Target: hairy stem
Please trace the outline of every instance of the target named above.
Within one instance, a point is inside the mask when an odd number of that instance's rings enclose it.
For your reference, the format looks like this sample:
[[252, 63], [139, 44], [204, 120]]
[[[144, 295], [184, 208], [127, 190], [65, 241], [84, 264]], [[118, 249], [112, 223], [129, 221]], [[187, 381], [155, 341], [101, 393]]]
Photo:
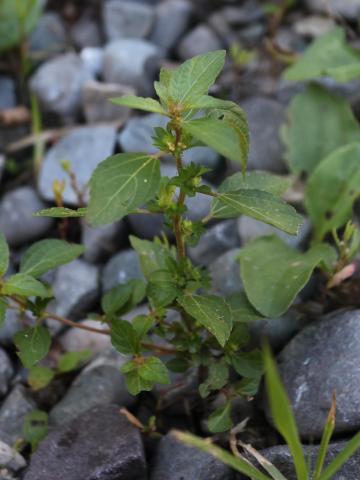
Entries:
[[[186, 254], [184, 237], [182, 231], [182, 213], [177, 213], [173, 220], [173, 228], [176, 241], [177, 250], [177, 254], [178, 260], [185, 258]], [[182, 136], [182, 130], [179, 124], [176, 124], [174, 129], [176, 134], [175, 145], [175, 151], [177, 152], [175, 155], [176, 165], [178, 173], [180, 173], [183, 167], [182, 160], [182, 156], [179, 147], [181, 142]], [[185, 203], [186, 198], [186, 194], [180, 189], [180, 193], [177, 202], [177, 207], [180, 212]]]

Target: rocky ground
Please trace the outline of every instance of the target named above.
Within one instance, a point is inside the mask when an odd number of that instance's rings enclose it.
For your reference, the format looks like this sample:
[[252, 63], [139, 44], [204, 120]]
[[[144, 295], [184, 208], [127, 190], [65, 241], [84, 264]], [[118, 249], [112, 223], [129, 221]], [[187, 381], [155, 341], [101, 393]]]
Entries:
[[[332, 16], [322, 0], [304, 0], [279, 20], [268, 14], [261, 1], [121, 0], [51, 1], [29, 40], [29, 56], [33, 66], [25, 87], [19, 83], [18, 66], [5, 55], [0, 60], [0, 112], [27, 104], [29, 91], [38, 98], [43, 120], [44, 157], [34, 176], [32, 149], [35, 140], [28, 122], [0, 126], [0, 232], [4, 233], [12, 249], [13, 266], [17, 264], [26, 246], [39, 239], [58, 235], [53, 219], [33, 218], [31, 213], [54, 203], [53, 182], [65, 179], [64, 202], [75, 207], [79, 202], [60, 163], [63, 159], [70, 162], [80, 188], [84, 188], [94, 168], [105, 158], [115, 152], [152, 151], [151, 136], [152, 126], [162, 126], [164, 119], [155, 114], [141, 115], [110, 104], [107, 98], [126, 94], [153, 95], [152, 83], [162, 65], [169, 65], [208, 51], [240, 44], [250, 55], [246, 62], [239, 60], [234, 49], [213, 92], [238, 102], [247, 111], [251, 134], [249, 167], [280, 173], [288, 172], [278, 131], [286, 117], [286, 108], [291, 98], [304, 85], [287, 83], [280, 78], [282, 66], [276, 55], [269, 52], [269, 38], [278, 51], [301, 53], [311, 40], [331, 30], [336, 22], [347, 25], [352, 43], [359, 44], [357, 21], [360, 15], [360, 0], [330, 0]], [[167, 432], [174, 427], [206, 433], [203, 420], [207, 414], [196, 398], [196, 381], [190, 374], [169, 391], [163, 389], [135, 398], [128, 394], [118, 369], [126, 360], [112, 350], [109, 339], [79, 330], [67, 330], [51, 325], [58, 351], [93, 350], [94, 358], [84, 369], [57, 379], [41, 392], [33, 392], [26, 383], [25, 374], [14, 353], [11, 338], [22, 325], [22, 318], [10, 310], [0, 333], [0, 453], [0, 480], [225, 480], [235, 479], [231, 471], [213, 458], [177, 443]], [[314, 320], [294, 309], [282, 317], [253, 323], [251, 344], [256, 345], [264, 332], [279, 355], [280, 366], [310, 457], [314, 455], [324, 419], [330, 404], [332, 390], [337, 389], [339, 407], [332, 456], [349, 434], [360, 429], [360, 311], [343, 309]], [[93, 229], [75, 220], [71, 222], [70, 235], [74, 241], [82, 241], [87, 248], [83, 258], [56, 269], [49, 278], [57, 298], [51, 305], [52, 311], [80, 322], [94, 323], [86, 317], [97, 309], [100, 294], [119, 283], [142, 276], [137, 255], [129, 248], [128, 235], [132, 233], [143, 238], [151, 238], [163, 230], [162, 218], [137, 215], [108, 226]], [[212, 224], [198, 245], [189, 250], [192, 261], [209, 267], [217, 293], [228, 294], [243, 289], [235, 256], [239, 248], [254, 237], [276, 231], [248, 217]], [[288, 452], [267, 421], [262, 402], [260, 398], [252, 401], [240, 400], [232, 415], [239, 421], [250, 418], [244, 439], [265, 450], [271, 460], [287, 469], [290, 479], [292, 469]], [[49, 412], [51, 431], [30, 460], [28, 449], [19, 454], [13, 447], [22, 435], [24, 417], [36, 407]], [[235, 167], [207, 148], [197, 147], [187, 154], [185, 160], [204, 164], [212, 169], [206, 180], [216, 187]], [[143, 435], [119, 413], [119, 407], [127, 408], [145, 423], [156, 411], [162, 437]], [[342, 93], [350, 101], [355, 112], [360, 113], [360, 90], [358, 81], [343, 85], [326, 82], [329, 87]], [[197, 219], [207, 214], [210, 196], [189, 199], [190, 218]], [[360, 477], [360, 456], [359, 452], [343, 469], [337, 480], [354, 480]], [[281, 235], [292, 247], [303, 248], [312, 227], [306, 222], [298, 238]], [[163, 174], [174, 175], [174, 165], [163, 163]], [[157, 410], [160, 397], [163, 410]]]

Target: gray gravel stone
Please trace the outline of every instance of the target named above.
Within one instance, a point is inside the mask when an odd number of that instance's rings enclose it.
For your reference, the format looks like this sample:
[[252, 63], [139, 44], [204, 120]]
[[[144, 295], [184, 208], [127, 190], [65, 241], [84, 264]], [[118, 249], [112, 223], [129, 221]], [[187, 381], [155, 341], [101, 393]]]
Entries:
[[[67, 331], [59, 337], [59, 341], [65, 352], [68, 352], [88, 350], [96, 354], [100, 353], [111, 348], [111, 341], [110, 336], [100, 334], [80, 329], [72, 328]], [[98, 321], [89, 319], [91, 320], [85, 320], [78, 322], [79, 324], [98, 329], [108, 329], [107, 325]]]
[[128, 0], [108, 0], [103, 3], [103, 12], [104, 28], [106, 36], [109, 41], [116, 40], [122, 38], [144, 38], [148, 36], [152, 28], [154, 19], [154, 9], [150, 6], [144, 3], [139, 3]]
[[303, 438], [320, 438], [331, 403], [332, 392], [336, 389], [337, 397], [337, 410], [335, 432], [340, 433], [357, 431], [360, 427], [360, 310], [352, 311], [339, 311], [311, 324], [305, 328], [285, 347], [279, 358], [280, 371], [295, 413], [300, 433]]
[[109, 83], [118, 83], [128, 85], [135, 88], [142, 95], [147, 95], [152, 93], [153, 89], [153, 82], [159, 69], [159, 61], [161, 57], [160, 49], [155, 45], [145, 40], [139, 39], [121, 39], [110, 42], [105, 48], [103, 75], [105, 81]]
[[28, 186], [24, 186], [15, 189], [5, 194], [0, 203], [0, 233], [4, 234], [8, 242], [12, 246], [17, 247], [39, 238], [46, 234], [53, 224], [52, 218], [38, 218], [33, 216], [33, 213], [46, 207], [38, 196], [35, 190]]
[[360, 15], [360, 0], [329, 0], [325, 3], [321, 0], [306, 0], [306, 3], [309, 9], [314, 12], [328, 14], [329, 10], [333, 15], [339, 15], [346, 18], [350, 20], [357, 20]]
[[[0, 397], [3, 397], [7, 393], [9, 386], [10, 381], [14, 375], [14, 369], [10, 359], [6, 352], [0, 347]], [[0, 465], [2, 465], [1, 461]]]
[[264, 16], [264, 11], [258, 1], [254, 0], [246, 0], [240, 5], [231, 5], [227, 6], [222, 9], [222, 13], [227, 22], [232, 26], [237, 27], [242, 27], [262, 20]]
[[215, 293], [222, 295], [229, 295], [243, 290], [243, 285], [240, 276], [240, 265], [237, 259], [239, 252], [239, 248], [234, 248], [219, 256], [214, 262], [212, 262], [209, 268], [212, 279], [212, 286]]
[[221, 164], [220, 156], [213, 150], [207, 147], [202, 147], [198, 146], [200, 147], [195, 147], [185, 151], [183, 157], [183, 161], [186, 166], [192, 162], [203, 166], [212, 170], [216, 172], [220, 168]]
[[61, 18], [57, 13], [51, 12], [45, 12], [40, 18], [35, 29], [31, 34], [29, 38], [29, 46], [30, 52], [35, 52], [47, 55], [56, 54], [65, 50], [67, 46], [67, 37], [65, 28]]
[[106, 405], [97, 407], [79, 416], [67, 425], [63, 425], [49, 434], [32, 456], [30, 466], [24, 476], [24, 480], [146, 480], [146, 468], [143, 447], [139, 430], [133, 427], [124, 416], [119, 413], [119, 407], [112, 405]]
[[0, 185], [1, 183], [1, 182], [5, 166], [5, 156], [1, 154], [0, 155]]
[[71, 38], [73, 42], [77, 48], [93, 47], [97, 47], [101, 46], [102, 42], [100, 29], [98, 23], [89, 15], [85, 13], [73, 26], [70, 32]]
[[52, 187], [54, 180], [65, 180], [65, 189], [63, 193], [63, 198], [65, 203], [74, 205], [78, 205], [78, 199], [70, 184], [68, 175], [62, 167], [61, 162], [65, 160], [70, 162], [72, 170], [75, 174], [79, 188], [83, 189], [87, 184], [94, 170], [98, 164], [113, 153], [116, 139], [116, 130], [114, 126], [95, 126], [83, 127], [75, 130], [64, 137], [47, 152], [41, 167], [38, 183], [39, 192], [43, 198], [49, 201], [54, 201], [54, 196]]
[[136, 117], [129, 120], [126, 125], [120, 133], [118, 137], [119, 143], [122, 149], [126, 152], [143, 152], [151, 154], [158, 152], [158, 148], [153, 146], [153, 141], [152, 137], [154, 133], [153, 130], [156, 127], [165, 127], [168, 122], [167, 118], [161, 115], [155, 113], [140, 117]]
[[285, 121], [286, 112], [284, 107], [279, 103], [271, 99], [259, 97], [254, 97], [248, 99], [241, 105], [247, 114], [249, 125], [251, 142], [250, 143], [250, 150], [248, 164], [249, 169], [265, 170], [282, 173], [286, 171], [286, 165], [283, 159], [284, 148], [279, 137], [279, 130], [281, 126]]
[[102, 275], [102, 287], [104, 291], [107, 291], [119, 284], [127, 283], [130, 279], [142, 279], [143, 275], [140, 266], [139, 258], [137, 252], [131, 249], [125, 250], [119, 253], [110, 259], [105, 266]]
[[167, 51], [175, 47], [180, 38], [186, 31], [192, 18], [193, 8], [190, 1], [185, 0], [169, 0], [160, 2], [156, 9], [156, 14], [155, 23], [151, 33], [150, 40], [155, 44]]
[[0, 344], [4, 346], [9, 346], [9, 345], [13, 346], [13, 337], [17, 332], [23, 328], [24, 324], [19, 313], [17, 311], [8, 309], [5, 316], [5, 320], [0, 328]]
[[221, 462], [208, 454], [187, 446], [177, 441], [168, 433], [161, 439], [153, 468], [151, 474], [151, 480], [231, 480], [233, 477], [232, 471]]
[[4, 109], [13, 108], [16, 104], [15, 84], [11, 78], [0, 74], [0, 110]]
[[97, 47], [84, 47], [80, 53], [80, 57], [85, 67], [90, 73], [94, 77], [99, 77], [103, 69], [104, 59], [104, 49]]
[[116, 251], [117, 247], [124, 243], [126, 236], [126, 227], [124, 222], [122, 219], [121, 221], [106, 225], [94, 228], [86, 224], [83, 224], [82, 229], [82, 243], [85, 247], [84, 259], [92, 263], [96, 263], [107, 258]]
[[123, 407], [127, 407], [132, 405], [137, 400], [127, 392], [123, 375], [119, 371], [121, 367], [128, 359], [112, 349], [104, 352], [92, 361], [80, 374], [74, 381], [61, 401], [51, 409], [49, 417], [51, 424], [59, 426], [74, 420], [83, 413], [95, 407], [106, 406], [112, 404], [116, 404]]
[[194, 56], [204, 54], [211, 51], [221, 49], [222, 47], [222, 43], [213, 31], [207, 25], [201, 24], [192, 29], [186, 36], [184, 36], [178, 46], [177, 51], [181, 59], [185, 60], [190, 58]]
[[314, 15], [303, 18], [299, 18], [294, 24], [294, 31], [299, 35], [309, 38], [316, 38], [324, 35], [333, 29], [336, 25], [333, 19], [317, 15]]
[[26, 391], [21, 385], [16, 385], [2, 404], [0, 410], [0, 438], [7, 443], [11, 445], [15, 443], [17, 439], [21, 437], [25, 418], [27, 414], [31, 412], [35, 408], [35, 404]]
[[25, 467], [26, 466], [26, 462], [23, 456], [18, 453], [18, 452], [2, 441], [0, 439], [0, 465], [9, 469], [15, 472]]
[[197, 264], [208, 265], [210, 264], [226, 251], [236, 247], [240, 247], [240, 239], [237, 231], [236, 220], [231, 219], [219, 223], [209, 228], [205, 234], [201, 238], [198, 244], [194, 247], [188, 247], [188, 253], [191, 259]]
[[44, 110], [58, 115], [65, 121], [71, 120], [78, 115], [81, 104], [81, 87], [88, 81], [92, 79], [92, 75], [86, 67], [79, 56], [73, 53], [66, 53], [55, 58], [41, 65], [30, 80], [30, 89], [38, 98], [41, 106]]

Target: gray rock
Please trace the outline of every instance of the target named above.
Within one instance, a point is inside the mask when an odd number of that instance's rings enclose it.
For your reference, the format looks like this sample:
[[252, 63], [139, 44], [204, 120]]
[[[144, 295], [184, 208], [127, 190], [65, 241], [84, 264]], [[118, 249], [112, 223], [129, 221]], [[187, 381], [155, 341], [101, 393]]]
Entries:
[[83, 85], [88, 81], [92, 79], [92, 75], [86, 67], [79, 56], [73, 53], [68, 53], [57, 57], [40, 66], [30, 80], [30, 89], [38, 98], [41, 106], [44, 110], [58, 115], [66, 121], [72, 119], [78, 115], [81, 104], [81, 90]]
[[2, 179], [2, 178], [5, 166], [5, 156], [1, 154], [0, 155], [0, 184]]
[[98, 268], [80, 259], [76, 259], [70, 263], [61, 266], [56, 270], [54, 280], [52, 284], [55, 300], [49, 306], [48, 310], [59, 315], [76, 319], [82, 318], [95, 304], [99, 293], [99, 275]]
[[26, 466], [26, 462], [22, 455], [21, 456], [18, 452], [2, 441], [0, 439], [0, 465], [9, 469], [15, 472], [25, 467]]
[[85, 13], [72, 27], [70, 33], [72, 41], [77, 48], [95, 47], [99, 47], [102, 43], [101, 34], [100, 30], [99, 25], [92, 17]]
[[[0, 397], [3, 397], [7, 393], [9, 386], [10, 381], [14, 375], [14, 369], [10, 359], [6, 352], [0, 348]], [[0, 465], [2, 465], [1, 460]]]
[[24, 476], [24, 480], [119, 480], [145, 480], [145, 458], [139, 430], [133, 427], [124, 416], [119, 413], [119, 407], [112, 405], [97, 407], [79, 416], [67, 425], [63, 425], [48, 435], [31, 458], [30, 466]]
[[304, 51], [307, 47], [307, 43], [304, 38], [296, 33], [293, 28], [282, 27], [277, 30], [274, 40], [279, 47], [281, 49], [285, 51], [292, 51], [300, 53]]
[[13, 345], [13, 337], [17, 332], [23, 328], [24, 324], [20, 314], [17, 311], [8, 309], [5, 316], [5, 320], [0, 328], [0, 345], [6, 346]]
[[330, 31], [335, 27], [335, 23], [333, 19], [317, 15], [314, 15], [303, 18], [300, 18], [295, 22], [293, 27], [295, 32], [299, 35], [306, 37], [311, 39], [323, 36]]
[[124, 128], [120, 133], [118, 137], [119, 143], [124, 152], [143, 152], [151, 154], [156, 153], [159, 149], [153, 145], [153, 141], [152, 137], [154, 134], [154, 127], [165, 127], [168, 122], [167, 118], [161, 115], [153, 113], [153, 114], [145, 115], [141, 117], [136, 117], [129, 120]]
[[114, 84], [108, 84], [92, 81], [84, 84], [82, 91], [82, 104], [85, 118], [88, 123], [119, 121], [126, 122], [131, 112], [129, 108], [113, 104], [109, 99], [129, 95], [135, 95], [136, 92], [131, 87]]
[[224, 17], [229, 24], [234, 27], [242, 27], [251, 24], [255, 23], [262, 20], [264, 16], [264, 11], [260, 4], [255, 0], [247, 0], [241, 4], [243, 5], [231, 5], [227, 6], [222, 9], [222, 13]]
[[286, 233], [270, 225], [246, 216], [241, 216], [238, 220], [237, 229], [238, 227], [238, 232], [242, 245], [244, 245], [256, 238], [263, 236], [275, 234], [283, 241], [292, 248], [299, 248], [303, 246], [309, 235], [311, 230], [311, 225], [309, 221], [305, 220], [300, 229], [299, 234], [295, 236]]
[[0, 438], [7, 443], [11, 445], [15, 443], [17, 439], [21, 437], [25, 418], [27, 414], [31, 412], [35, 408], [35, 404], [26, 391], [21, 385], [16, 385], [2, 404], [0, 410]]
[[207, 195], [198, 195], [194, 197], [188, 197], [186, 200], [187, 211], [185, 214], [186, 217], [193, 221], [198, 221], [202, 219], [210, 213], [212, 201], [212, 197]]
[[219, 39], [213, 31], [206, 25], [200, 24], [188, 33], [181, 41], [178, 46], [177, 51], [181, 59], [185, 60], [190, 58], [194, 56], [204, 54], [211, 51], [221, 49], [222, 45]]
[[217, 171], [221, 165], [220, 156], [213, 150], [207, 147], [203, 147], [199, 146], [200, 147], [195, 147], [185, 151], [183, 157], [183, 161], [186, 166], [192, 162], [201, 165], [214, 171]]
[[49, 417], [51, 424], [59, 426], [75, 420], [81, 414], [95, 407], [106, 406], [114, 404], [124, 407], [131, 406], [136, 399], [127, 392], [123, 375], [119, 372], [120, 368], [127, 360], [127, 358], [119, 354], [114, 350], [109, 350], [102, 353], [87, 366], [74, 381], [61, 401], [51, 409]]
[[119, 253], [110, 259], [105, 266], [102, 275], [102, 287], [104, 291], [107, 291], [119, 284], [127, 283], [130, 279], [142, 279], [143, 275], [141, 269], [138, 254], [134, 250], [128, 249], [130, 250], [125, 250]]
[[222, 295], [229, 295], [243, 290], [243, 285], [240, 276], [240, 265], [237, 259], [239, 252], [239, 248], [234, 248], [219, 256], [214, 262], [212, 262], [209, 268], [212, 279], [212, 286], [215, 293]]
[[80, 57], [85, 67], [90, 73], [94, 77], [99, 77], [103, 69], [104, 59], [104, 49], [97, 47], [84, 47], [80, 53]]
[[193, 9], [191, 3], [186, 0], [169, 0], [159, 3], [156, 9], [156, 17], [154, 26], [151, 33], [150, 40], [155, 44], [167, 51], [171, 50], [177, 43], [181, 37], [186, 32], [192, 17]]
[[161, 439], [153, 468], [151, 474], [151, 480], [231, 480], [233, 477], [232, 471], [220, 461], [209, 455], [197, 449], [192, 448], [175, 440], [169, 433]]
[[339, 15], [348, 19], [356, 21], [360, 15], [360, 0], [329, 0], [325, 3], [321, 0], [306, 0], [306, 3], [309, 9], [314, 12], [328, 14], [329, 10], [333, 15]]
[[116, 40], [122, 38], [144, 38], [148, 36], [153, 25], [154, 17], [154, 9], [150, 6], [143, 3], [139, 3], [127, 0], [108, 0], [103, 3], [103, 12], [104, 28], [106, 36], [109, 41]]
[[170, 234], [164, 226], [163, 216], [160, 214], [146, 215], [148, 214], [134, 214], [127, 217], [132, 233], [141, 238], [153, 240], [152, 239], [156, 236], [160, 235], [164, 230], [167, 235]]
[[49, 218], [38, 218], [33, 216], [33, 213], [46, 207], [38, 196], [35, 190], [28, 186], [24, 186], [11, 191], [5, 194], [0, 203], [0, 233], [4, 234], [8, 242], [12, 246], [17, 247], [37, 239], [46, 234], [53, 224], [53, 220]]
[[38, 182], [39, 191], [42, 197], [49, 201], [54, 201], [54, 195], [52, 187], [54, 180], [65, 180], [65, 189], [63, 193], [63, 198], [65, 203], [74, 205], [78, 205], [78, 199], [70, 184], [68, 175], [63, 168], [61, 162], [65, 160], [70, 162], [72, 170], [75, 174], [78, 185], [80, 189], [84, 189], [97, 165], [113, 153], [116, 139], [116, 130], [114, 126], [90, 126], [77, 129], [68, 134], [47, 152], [41, 167]]
[[295, 413], [300, 433], [303, 438], [320, 438], [331, 403], [332, 392], [336, 389], [337, 397], [337, 410], [335, 432], [340, 433], [357, 431], [360, 427], [360, 310], [352, 311], [339, 311], [311, 324], [305, 328], [285, 347], [279, 358], [279, 365], [281, 374]]
[[104, 59], [103, 76], [105, 81], [109, 83], [118, 83], [128, 85], [135, 88], [141, 95], [148, 95], [152, 93], [153, 89], [153, 82], [159, 69], [159, 62], [161, 55], [159, 48], [155, 45], [147, 41], [139, 39], [123, 39], [113, 41], [106, 46], [104, 54]]
[[67, 46], [67, 37], [64, 25], [61, 18], [57, 13], [51, 12], [45, 12], [40, 18], [35, 29], [31, 34], [29, 38], [29, 47], [30, 51], [47, 55], [50, 54], [56, 54], [65, 50]]
[[279, 103], [270, 99], [259, 97], [254, 97], [243, 102], [242, 106], [247, 114], [250, 131], [250, 150], [248, 162], [249, 169], [253, 169], [266, 170], [281, 173], [286, 171], [286, 165], [283, 159], [284, 148], [279, 137], [279, 130], [281, 126], [285, 121], [286, 112], [284, 107]]
[[[59, 337], [59, 341], [64, 351], [68, 352], [89, 350], [95, 354], [100, 353], [111, 348], [111, 341], [110, 336], [104, 335], [81, 329], [71, 328]], [[94, 328], [107, 330], [108, 326], [107, 325], [98, 321], [89, 319], [91, 320], [85, 320], [78, 322], [79, 324]]]
[[83, 224], [82, 229], [82, 243], [85, 247], [84, 259], [92, 263], [96, 263], [107, 258], [116, 251], [117, 247], [124, 243], [126, 231], [125, 223], [121, 219], [121, 221], [106, 225], [94, 228], [86, 224]]
[[219, 223], [209, 228], [205, 234], [201, 238], [198, 244], [194, 247], [188, 247], [188, 253], [190, 257], [196, 264], [209, 265], [225, 252], [233, 248], [240, 246], [240, 241], [237, 230], [236, 221], [231, 219]]
[[12, 79], [6, 76], [0, 75], [0, 110], [12, 108], [16, 106], [16, 100], [15, 85]]
[[0, 480], [19, 480], [19, 477], [17, 476], [15, 477], [12, 472], [5, 468], [1, 468], [0, 471]]

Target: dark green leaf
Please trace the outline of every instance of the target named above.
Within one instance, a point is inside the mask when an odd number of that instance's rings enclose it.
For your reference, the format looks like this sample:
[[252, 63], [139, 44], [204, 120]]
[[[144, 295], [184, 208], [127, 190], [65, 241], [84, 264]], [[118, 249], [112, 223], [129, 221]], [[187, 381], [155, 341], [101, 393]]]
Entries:
[[227, 384], [229, 377], [229, 368], [224, 360], [217, 361], [212, 361], [209, 366], [208, 371], [208, 377], [199, 387], [199, 392], [202, 398], [206, 398], [210, 394], [212, 390], [219, 390]]
[[209, 416], [208, 423], [208, 427], [211, 433], [219, 433], [227, 431], [232, 428], [233, 424], [231, 417], [231, 402], [227, 402], [227, 404], [223, 407], [221, 407], [216, 410]]
[[131, 324], [127, 321], [123, 320], [113, 320], [111, 327], [111, 340], [112, 344], [120, 353], [127, 354], [138, 354], [140, 345], [139, 339], [137, 334], [135, 330]]
[[14, 338], [14, 342], [17, 348], [17, 353], [23, 364], [26, 368], [31, 368], [48, 354], [51, 343], [51, 338], [48, 329], [42, 326], [37, 326], [39, 327], [28, 328], [15, 334]]
[[159, 358], [155, 357], [148, 357], [144, 358], [144, 362], [140, 365], [138, 370], [140, 377], [144, 380], [148, 382], [164, 384], [169, 384], [170, 382], [168, 371], [165, 365]]
[[9, 263], [9, 258], [10, 254], [8, 245], [4, 235], [0, 233], [0, 277], [5, 274], [8, 269]]
[[148, 296], [152, 301], [155, 306], [160, 307], [164, 307], [170, 305], [181, 292], [174, 281], [172, 272], [165, 270], [159, 270], [152, 273], [150, 277], [147, 292]]
[[101, 300], [101, 305], [102, 309], [105, 314], [110, 316], [114, 315], [122, 309], [129, 301], [132, 295], [133, 289], [131, 283], [121, 284], [114, 287], [111, 290], [104, 294]]
[[263, 363], [262, 352], [258, 350], [254, 350], [250, 352], [238, 352], [232, 356], [232, 363], [235, 370], [238, 374], [248, 378], [257, 378], [262, 376], [263, 370]]

